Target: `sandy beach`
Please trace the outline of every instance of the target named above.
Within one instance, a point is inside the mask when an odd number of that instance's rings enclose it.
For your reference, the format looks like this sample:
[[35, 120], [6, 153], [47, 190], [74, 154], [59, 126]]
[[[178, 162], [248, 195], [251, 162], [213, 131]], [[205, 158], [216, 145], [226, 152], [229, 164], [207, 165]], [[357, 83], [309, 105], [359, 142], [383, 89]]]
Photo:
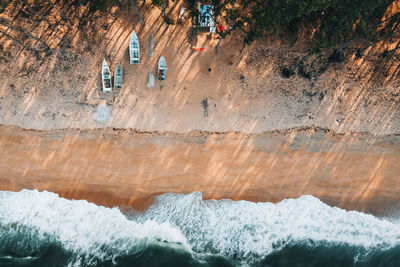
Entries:
[[[0, 68], [0, 125], [16, 125], [24, 128], [46, 130], [72, 128], [86, 129], [111, 127], [135, 129], [139, 131], [167, 131], [183, 133], [195, 130], [221, 132], [235, 131], [253, 133], [302, 127], [317, 127], [328, 128], [340, 133], [350, 132], [369, 132], [375, 134], [400, 133], [400, 91], [397, 62], [382, 60], [379, 54], [384, 47], [369, 49], [363, 59], [351, 56], [341, 63], [327, 63], [327, 55], [314, 55], [308, 46], [308, 40], [298, 40], [292, 45], [289, 37], [269, 37], [244, 48], [240, 31], [231, 34], [221, 42], [219, 52], [215, 52], [219, 36], [200, 33], [193, 39], [193, 47], [202, 47], [205, 51], [193, 51], [190, 44], [191, 24], [189, 19], [167, 28], [162, 20], [161, 11], [148, 3], [141, 5], [140, 10], [146, 18], [146, 26], [126, 8], [115, 8], [111, 11], [114, 16], [97, 14], [85, 20], [84, 14], [88, 13], [87, 6], [72, 7], [74, 12], [82, 16], [75, 16], [76, 24], [70, 31], [64, 23], [57, 23], [57, 35], [46, 27], [46, 23], [42, 21], [43, 27], [35, 27], [32, 33], [43, 38], [53, 50], [38, 60], [30, 53], [3, 36], [2, 43], [5, 58]], [[124, 72], [124, 87], [109, 93], [101, 92], [100, 69], [104, 57], [112, 70], [121, 62]], [[166, 58], [168, 68], [166, 81], [156, 81], [154, 87], [147, 88], [148, 73], [155, 74], [157, 62], [161, 54]], [[141, 65], [130, 65], [128, 59], [129, 38], [133, 30], [138, 34], [141, 50]], [[176, 18], [183, 3], [178, 2], [168, 9], [170, 16]], [[94, 120], [100, 106], [106, 106], [109, 115]], [[17, 17], [21, 27], [30, 28], [29, 20]], [[284, 77], [281, 71], [287, 67], [294, 72], [291, 77]], [[152, 57], [149, 57], [150, 42], [153, 35], [154, 41]], [[15, 10], [0, 14], [6, 18], [15, 15]], [[40, 47], [40, 43], [35, 42], [32, 47]], [[58, 17], [54, 14], [54, 24]]]
[[[71, 199], [83, 199], [107, 206], [132, 206], [139, 209], [147, 207], [156, 195], [167, 192], [186, 193], [200, 190], [206, 198], [278, 202], [283, 199], [311, 194], [332, 205], [382, 215], [393, 215], [400, 206], [400, 102], [399, 63], [380, 57], [381, 50], [397, 45], [389, 42], [367, 50], [363, 58], [349, 56], [342, 62], [325, 64], [328, 55], [315, 55], [307, 48], [308, 40], [292, 40], [287, 37], [269, 37], [244, 47], [240, 32], [235, 32], [221, 42], [219, 53], [215, 49], [219, 39], [214, 35], [198, 34], [193, 41], [195, 47], [203, 47], [204, 51], [194, 52], [190, 45], [191, 24], [189, 19], [167, 28], [162, 19], [161, 11], [145, 2], [138, 7], [146, 20], [145, 27], [130, 9], [114, 8], [106, 15], [98, 13], [87, 18], [87, 6], [71, 6], [72, 29], [60, 21], [56, 11], [50, 10], [48, 15], [56, 30], [51, 31], [43, 21], [34, 28], [26, 18], [19, 18], [19, 25], [45, 40], [52, 50], [37, 57], [5, 36], [0, 37], [2, 56], [0, 68], [0, 162], [0, 189], [17, 191], [25, 188], [52, 191]], [[104, 57], [113, 69], [120, 62], [124, 70], [124, 87], [109, 93], [101, 92], [100, 67]], [[167, 59], [167, 81], [156, 81], [155, 87], [147, 88], [147, 74], [156, 72], [156, 63], [161, 54]], [[130, 65], [128, 61], [128, 41], [133, 29], [138, 35], [141, 47], [141, 65]], [[173, 18], [177, 17], [183, 2], [177, 1], [168, 11]], [[15, 6], [0, 15], [5, 20], [17, 15]], [[151, 36], [155, 38], [153, 56], [149, 56]], [[27, 39], [28, 47], [40, 48], [41, 44]], [[285, 67], [294, 71], [289, 78], [281, 74]], [[350, 47], [345, 53], [353, 53]]]
[[399, 209], [400, 188], [398, 181], [400, 170], [399, 135], [376, 137], [366, 134], [339, 135], [325, 129], [295, 129], [284, 132], [274, 132], [259, 134], [191, 132], [183, 135], [174, 133], [141, 133], [125, 129], [40, 131], [25, 130], [15, 127], [0, 127], [0, 185], [2, 189], [17, 191], [25, 188], [51, 191], [72, 199], [86, 199], [105, 206], [130, 206], [141, 210], [150, 204], [154, 196], [167, 192], [186, 193], [201, 191], [204, 198], [244, 200], [277, 202], [286, 198], [295, 198], [309, 193], [332, 205], [348, 209], [354, 209], [381, 215], [391, 215]]

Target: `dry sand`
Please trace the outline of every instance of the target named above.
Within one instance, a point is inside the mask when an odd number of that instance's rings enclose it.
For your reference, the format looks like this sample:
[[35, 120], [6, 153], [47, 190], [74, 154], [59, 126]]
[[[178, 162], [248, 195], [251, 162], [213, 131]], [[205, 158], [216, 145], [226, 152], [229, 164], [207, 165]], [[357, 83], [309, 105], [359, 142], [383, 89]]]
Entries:
[[[388, 214], [396, 211], [400, 204], [399, 161], [400, 105], [399, 62], [392, 58], [382, 58], [378, 52], [394, 44], [383, 44], [367, 51], [362, 59], [350, 55], [344, 62], [331, 64], [323, 72], [326, 56], [311, 54], [304, 42], [286, 37], [270, 37], [242, 49], [242, 39], [238, 32], [222, 40], [219, 53], [214, 50], [218, 40], [203, 33], [194, 38], [194, 47], [205, 47], [204, 52], [193, 52], [190, 48], [191, 25], [189, 19], [168, 29], [162, 20], [161, 11], [141, 3], [139, 9], [146, 21], [146, 27], [139, 20], [131, 7], [114, 8], [111, 13], [88, 16], [86, 6], [63, 7], [74, 23], [71, 30], [55, 10], [49, 9], [46, 17], [55, 25], [55, 31], [48, 28], [45, 22], [17, 16], [21, 1], [14, 1], [12, 7], [0, 15], [47, 42], [53, 50], [47, 55], [41, 52], [40, 60], [4, 35], [0, 36], [1, 51], [0, 80], [0, 124], [4, 125], [0, 130], [0, 190], [18, 190], [25, 188], [53, 191], [70, 198], [84, 198], [102, 205], [131, 205], [142, 208], [149, 204], [153, 196], [161, 193], [203, 191], [205, 198], [227, 198], [257, 201], [276, 201], [309, 193], [333, 205], [380, 214]], [[120, 62], [124, 70], [124, 88], [108, 93], [101, 92], [100, 68], [104, 56], [112, 69]], [[128, 61], [128, 40], [133, 29], [138, 33], [141, 47], [141, 65], [130, 65]], [[156, 81], [154, 87], [146, 88], [148, 73], [155, 73], [157, 60], [161, 54], [165, 56], [168, 68], [166, 81]], [[15, 37], [22, 38], [28, 47], [40, 49], [40, 44], [0, 25], [2, 30]], [[175, 19], [183, 2], [177, 1], [167, 10]], [[284, 67], [295, 71], [291, 78], [283, 78], [281, 71]], [[154, 35], [154, 56], [148, 57], [150, 38]], [[9, 125], [16, 125], [26, 129], [47, 130], [43, 131], [24, 130]], [[111, 127], [100, 131], [93, 128]]]
[[[206, 51], [194, 52], [190, 47], [191, 23], [189, 19], [168, 28], [163, 22], [160, 10], [147, 4], [141, 4], [140, 10], [146, 21], [146, 27], [141, 23], [133, 10], [126, 7], [112, 9], [115, 19], [109, 14], [97, 14], [86, 19], [87, 7], [71, 7], [69, 13], [75, 24], [71, 31], [52, 9], [56, 30], [52, 32], [44, 21], [37, 27], [27, 18], [15, 17], [13, 22], [46, 41], [54, 50], [40, 61], [4, 36], [0, 37], [5, 59], [0, 66], [0, 124], [33, 129], [96, 128], [111, 127], [136, 129], [140, 131], [170, 131], [182, 133], [194, 130], [223, 132], [234, 131], [252, 133], [306, 126], [329, 128], [341, 133], [349, 131], [388, 134], [400, 132], [400, 90], [398, 72], [399, 63], [394, 59], [383, 59], [378, 52], [368, 50], [362, 59], [351, 56], [343, 63], [330, 64], [325, 72], [320, 72], [327, 60], [325, 56], [310, 54], [309, 46], [299, 41], [295, 42], [289, 38], [270, 37], [242, 49], [242, 38], [239, 31], [235, 32], [221, 42], [219, 53], [215, 51], [218, 36], [201, 33], [193, 40], [194, 47], [204, 47]], [[105, 56], [112, 70], [120, 61], [124, 70], [124, 84], [122, 89], [115, 90], [111, 93], [101, 93], [100, 65]], [[136, 31], [140, 40], [141, 52], [141, 65], [130, 65], [128, 61], [128, 44], [132, 30]], [[155, 74], [157, 61], [162, 54], [167, 59], [167, 81], [157, 81], [152, 89], [146, 87], [149, 72]], [[107, 103], [111, 114], [109, 119], [100, 122], [94, 120], [98, 104]], [[183, 2], [179, 1], [168, 8], [171, 17], [176, 18]], [[280, 74], [283, 67], [292, 68], [296, 75], [286, 79]], [[10, 8], [0, 16], [9, 19], [19, 10]], [[154, 35], [154, 51], [152, 57], [148, 57], [150, 38]], [[301, 60], [309, 78], [300, 75]], [[40, 48], [40, 43], [32, 43], [28, 38], [27, 43]], [[17, 36], [13, 30], [8, 33]], [[16, 1], [16, 6], [22, 4]]]

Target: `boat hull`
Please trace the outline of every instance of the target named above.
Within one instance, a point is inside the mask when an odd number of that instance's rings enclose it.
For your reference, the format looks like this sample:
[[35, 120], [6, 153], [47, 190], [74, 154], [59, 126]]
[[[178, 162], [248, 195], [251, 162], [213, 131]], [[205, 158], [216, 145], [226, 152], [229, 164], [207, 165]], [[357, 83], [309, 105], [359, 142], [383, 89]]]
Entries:
[[161, 56], [158, 62], [158, 67], [157, 76], [159, 80], [165, 80], [166, 78], [166, 62], [164, 57], [162, 56]]
[[107, 92], [112, 91], [112, 87], [111, 72], [109, 67], [105, 59], [103, 60], [102, 69], [102, 88], [104, 92]]
[[138, 38], [135, 32], [136, 31], [133, 31], [131, 36], [129, 44], [129, 48], [130, 64], [139, 64], [140, 62], [140, 47]]
[[123, 73], [122, 66], [119, 64], [117, 64], [117, 65], [114, 72], [114, 88], [122, 88], [123, 78]]

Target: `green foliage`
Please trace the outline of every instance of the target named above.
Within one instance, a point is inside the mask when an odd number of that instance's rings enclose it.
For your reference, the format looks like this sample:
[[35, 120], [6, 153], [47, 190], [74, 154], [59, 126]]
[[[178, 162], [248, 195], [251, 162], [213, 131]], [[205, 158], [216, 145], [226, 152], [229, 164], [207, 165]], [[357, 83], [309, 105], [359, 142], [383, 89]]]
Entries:
[[[365, 37], [372, 38], [377, 24], [390, 3], [395, 0], [210, 0], [214, 5], [215, 15], [223, 14], [227, 24], [232, 25], [243, 30], [246, 34], [245, 42], [250, 43], [256, 39], [261, 38], [267, 33], [274, 34], [285, 32], [293, 34], [296, 34], [300, 28], [308, 30], [309, 34], [314, 39], [314, 46], [318, 49], [325, 49], [339, 44], [352, 36], [361, 34]], [[194, 8], [198, 8], [193, 5], [194, 0], [187, 0]]]
[[324, 48], [334, 45], [341, 42], [346, 38], [357, 32], [365, 32], [367, 28], [373, 26], [382, 16], [388, 5], [392, 1], [384, 0], [344, 0], [340, 1], [334, 0], [242, 0], [241, 4], [250, 10], [249, 15], [240, 17], [239, 20], [243, 20], [248, 25], [246, 42], [250, 42], [257, 38], [261, 37], [267, 32], [274, 34], [283, 31], [296, 32], [301, 25], [313, 32], [314, 38], [319, 47]]
[[91, 9], [96, 10], [104, 11], [113, 6], [117, 4], [118, 1], [116, 0], [91, 0], [89, 1], [90, 7]]

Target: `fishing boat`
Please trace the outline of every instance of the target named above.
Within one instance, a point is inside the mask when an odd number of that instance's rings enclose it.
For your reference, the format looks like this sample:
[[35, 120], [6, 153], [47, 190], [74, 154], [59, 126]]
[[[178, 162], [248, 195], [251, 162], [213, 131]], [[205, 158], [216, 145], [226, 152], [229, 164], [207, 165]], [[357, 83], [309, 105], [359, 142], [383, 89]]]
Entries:
[[130, 39], [129, 46], [130, 63], [133, 64], [139, 64], [140, 62], [140, 56], [139, 41], [135, 31], [133, 31]]
[[121, 64], [118, 63], [115, 68], [114, 75], [114, 88], [122, 88], [123, 78], [123, 72]]
[[108, 91], [112, 91], [112, 85], [111, 74], [110, 69], [105, 59], [104, 58], [102, 65], [102, 83], [103, 91], [110, 92]]
[[166, 70], [167, 70], [166, 66], [166, 62], [164, 57], [162, 56], [161, 56], [158, 62], [158, 79], [161, 80], [165, 80], [166, 78]]

